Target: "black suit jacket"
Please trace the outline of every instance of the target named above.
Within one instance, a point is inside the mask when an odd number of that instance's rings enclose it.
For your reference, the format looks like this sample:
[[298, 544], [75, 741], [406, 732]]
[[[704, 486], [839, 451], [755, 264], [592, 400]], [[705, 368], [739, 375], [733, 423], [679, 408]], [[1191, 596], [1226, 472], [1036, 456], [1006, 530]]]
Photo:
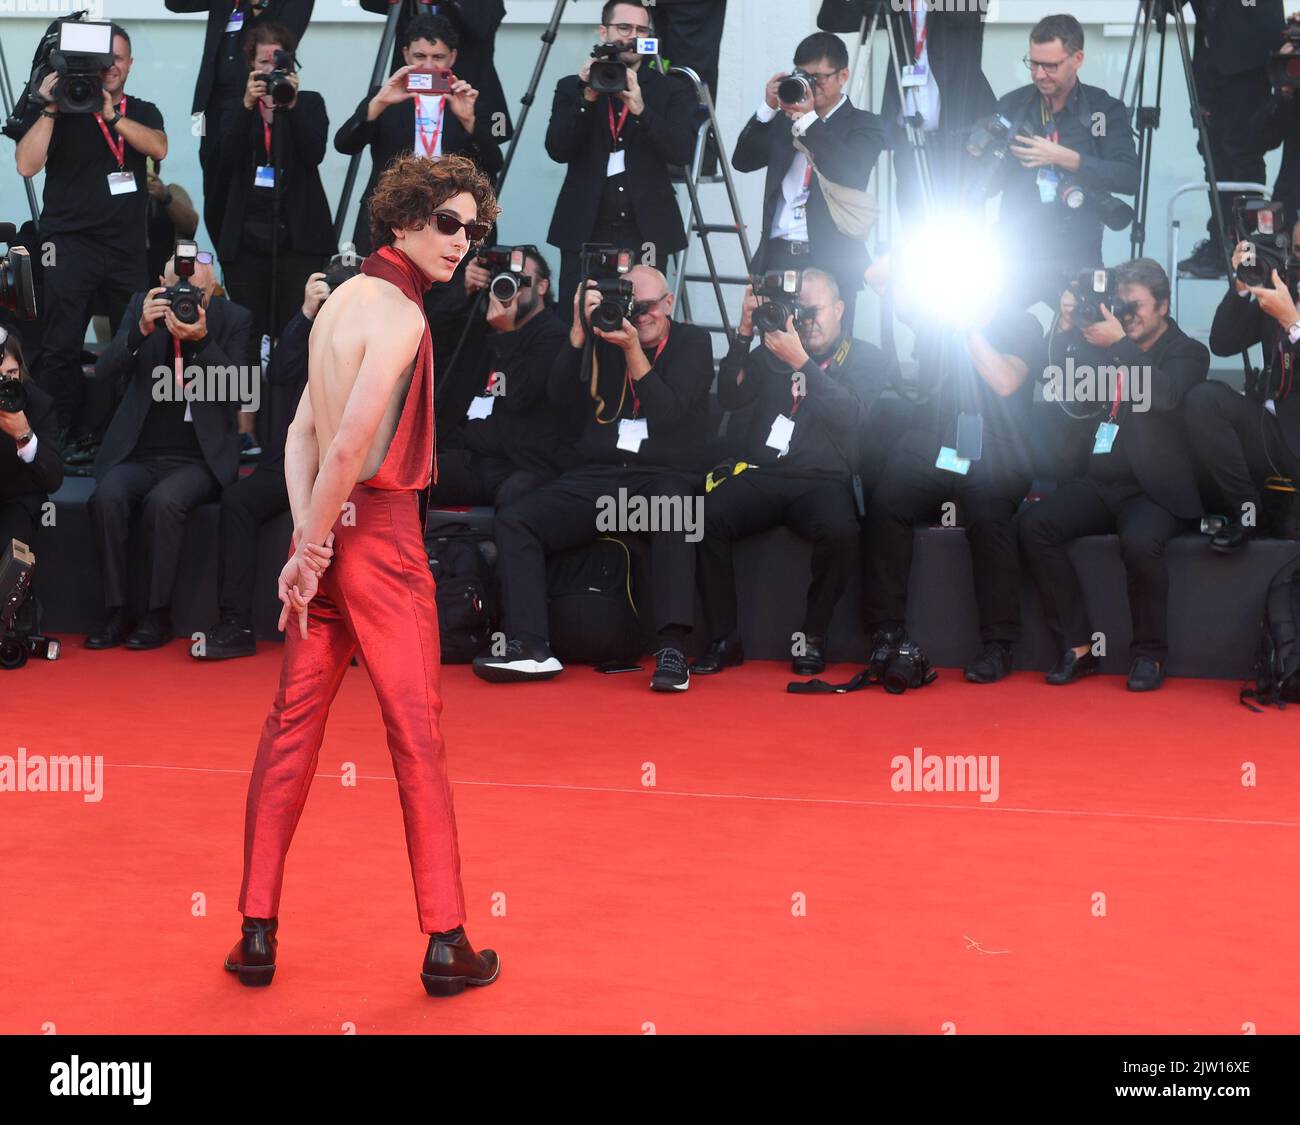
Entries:
[[[272, 148], [277, 148], [277, 176], [281, 181], [280, 218], [288, 227], [295, 253], [330, 256], [335, 250], [330, 209], [320, 178], [319, 167], [325, 155], [328, 133], [328, 119], [323, 98], [317, 92], [300, 90], [294, 109], [276, 111]], [[231, 261], [239, 254], [245, 210], [251, 193], [258, 189], [254, 187], [255, 168], [265, 161], [265, 141], [261, 114], [238, 103], [228, 109], [222, 120], [220, 165], [228, 179], [227, 197], [217, 249], [222, 262]]]
[[1194, 69], [1205, 78], [1214, 76], [1229, 77], [1265, 67], [1269, 54], [1280, 47], [1285, 19], [1282, 0], [1253, 0], [1249, 6], [1240, 0], [1189, 0], [1197, 17], [1193, 35], [1195, 42]]
[[[146, 293], [133, 294], [118, 331], [95, 365], [97, 378], [109, 378], [124, 384], [122, 399], [110, 423], [94, 464], [93, 474], [98, 481], [114, 466], [129, 459], [140, 437], [153, 399], [154, 371], [157, 366], [172, 367], [174, 360], [172, 337], [159, 323], [148, 337], [140, 335], [138, 325]], [[206, 309], [208, 334], [201, 346], [182, 344], [182, 365], [210, 367], [246, 364], [253, 317], [249, 311], [221, 297], [212, 297]], [[237, 404], [196, 400], [192, 405], [193, 426], [206, 464], [222, 487], [235, 482], [239, 465], [239, 442], [236, 418]]]
[[[992, 113], [997, 99], [981, 67], [985, 15], [974, 5], [970, 11], [927, 11], [928, 61], [940, 90], [940, 122], [942, 131], [966, 132], [978, 120]], [[869, 21], [873, 9], [880, 12], [878, 27], [885, 30], [886, 13], [892, 10], [891, 0], [822, 0], [817, 22], [819, 29], [836, 32], [859, 32], [865, 14]], [[905, 130], [898, 120], [902, 103], [891, 65], [887, 71], [881, 116], [887, 139], [891, 149], [906, 140]], [[902, 24], [909, 52], [916, 49], [911, 19], [903, 12]]]
[[1253, 297], [1242, 297], [1230, 290], [1224, 297], [1216, 311], [1211, 330], [1210, 347], [1213, 354], [1220, 356], [1236, 355], [1258, 343], [1262, 345], [1265, 362], [1263, 374], [1246, 387], [1247, 396], [1261, 404], [1273, 396], [1283, 439], [1293, 456], [1300, 457], [1300, 395], [1289, 394], [1284, 397], [1274, 397], [1273, 393], [1278, 387], [1280, 374], [1276, 371], [1279, 339], [1282, 335], [1282, 328], [1275, 319], [1264, 312]]
[[[865, 191], [885, 140], [879, 116], [856, 108], [847, 99], [829, 118], [814, 122], [802, 138], [819, 172], [835, 183]], [[734, 169], [743, 172], [767, 169], [762, 225], [762, 239], [753, 267], [762, 270], [772, 224], [784, 199], [781, 184], [795, 157], [790, 119], [780, 111], [767, 124], [752, 115], [738, 138], [732, 159]], [[846, 296], [860, 289], [869, 258], [865, 243], [846, 236], [835, 226], [816, 174], [811, 181], [807, 217], [810, 251], [808, 264], [832, 272]]]
[[[687, 240], [679, 203], [669, 176], [669, 166], [686, 164], [693, 155], [696, 129], [692, 125], [697, 100], [689, 85], [643, 65], [637, 73], [645, 107], [641, 115], [628, 115], [622, 136], [626, 157], [627, 187], [635, 220], [642, 235], [655, 243], [660, 254], [672, 254], [685, 248]], [[546, 241], [564, 250], [577, 251], [590, 238], [599, 210], [612, 143], [608, 115], [612, 100], [616, 115], [622, 111], [623, 101], [602, 96], [594, 102], [585, 101], [576, 74], [563, 77], [557, 85], [545, 142], [547, 153], [555, 162], [568, 165]]]
[[[415, 99], [389, 107], [374, 121], [366, 121], [368, 105], [380, 87], [372, 87], [355, 112], [339, 129], [334, 138], [334, 147], [338, 152], [349, 155], [371, 148], [372, 170], [361, 199], [353, 240], [359, 254], [368, 254], [372, 248], [369, 230], [368, 203], [381, 173], [392, 158], [401, 153], [411, 151], [415, 130]], [[497, 138], [493, 136], [491, 114], [476, 109], [474, 134], [467, 133], [458, 118], [448, 108], [444, 110], [442, 153], [468, 155], [494, 180], [504, 163]]]
[[[63, 480], [64, 472], [54, 400], [31, 380], [25, 382], [28, 398], [24, 412], [37, 443], [36, 453], [31, 463], [24, 462], [18, 454], [16, 443], [6, 436], [0, 442], [0, 503], [21, 497], [41, 500], [58, 490]], [[7, 544], [0, 544], [1, 554]]]
[[1262, 153], [1283, 146], [1282, 157], [1273, 191], [1273, 199], [1284, 203], [1287, 209], [1288, 226], [1294, 225], [1300, 213], [1300, 97], [1293, 93], [1289, 98], [1276, 93], [1262, 102], [1251, 118], [1245, 131], [1245, 144]]
[[[198, 73], [191, 113], [198, 113], [208, 109], [215, 81], [216, 61], [219, 45], [233, 8], [231, 0], [164, 0], [166, 9], [176, 13], [208, 12], [203, 51]], [[258, 19], [281, 23], [293, 32], [300, 44], [304, 35], [314, 7], [314, 0], [269, 0], [269, 6]], [[249, 11], [245, 8], [246, 27], [251, 17]], [[218, 123], [213, 122], [207, 127], [215, 128]]]
[[[492, 113], [498, 111], [504, 114], [505, 129], [499, 140], [509, 140], [513, 133], [513, 127], [505, 97], [494, 62], [495, 34], [505, 15], [504, 0], [442, 0], [432, 4], [435, 13], [449, 19], [460, 35], [455, 71], [457, 77], [467, 81], [479, 91], [478, 111], [490, 120]], [[401, 42], [411, 16], [404, 3], [399, 18], [390, 73], [403, 65]], [[390, 7], [388, 0], [361, 0], [361, 7], [365, 10], [386, 16]]]

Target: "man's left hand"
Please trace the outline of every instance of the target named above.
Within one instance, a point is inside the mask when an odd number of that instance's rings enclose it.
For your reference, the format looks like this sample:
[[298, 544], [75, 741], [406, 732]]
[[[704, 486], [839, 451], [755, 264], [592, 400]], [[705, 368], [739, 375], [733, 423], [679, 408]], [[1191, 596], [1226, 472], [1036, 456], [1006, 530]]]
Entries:
[[593, 330], [598, 337], [622, 349], [625, 353], [630, 352], [632, 348], [641, 346], [636, 329], [625, 317], [620, 328], [612, 332], [608, 332], [593, 326]]
[[197, 321], [192, 324], [186, 324], [177, 319], [172, 309], [168, 307], [164, 314], [164, 324], [170, 334], [177, 339], [186, 342], [193, 342], [202, 340], [207, 336], [206, 313], [205, 307], [199, 304]]
[[639, 116], [645, 108], [643, 97], [635, 71], [630, 69], [627, 72], [627, 89], [619, 94], [632, 115]]
[[801, 340], [793, 325], [793, 317], [788, 317], [785, 329], [780, 331], [768, 331], [763, 334], [763, 345], [778, 359], [783, 361], [796, 370], [800, 369], [808, 362], [809, 358]]
[[476, 122], [475, 114], [479, 91], [463, 80], [457, 79], [452, 84], [447, 99], [453, 113], [467, 133], [472, 133]]
[[1016, 139], [1017, 143], [1010, 146], [1009, 150], [1025, 168], [1033, 168], [1055, 165], [1066, 166], [1074, 155], [1073, 151], [1044, 137], [1019, 135]]
[[1104, 303], [1100, 308], [1102, 319], [1096, 323], [1081, 329], [1082, 334], [1089, 343], [1098, 347], [1110, 347], [1125, 339], [1127, 334], [1122, 324]]
[[1275, 269], [1272, 273], [1273, 286], [1250, 286], [1250, 291], [1257, 299], [1260, 307], [1267, 314], [1275, 319], [1284, 328], [1288, 328], [1300, 318], [1300, 314], [1287, 286]]

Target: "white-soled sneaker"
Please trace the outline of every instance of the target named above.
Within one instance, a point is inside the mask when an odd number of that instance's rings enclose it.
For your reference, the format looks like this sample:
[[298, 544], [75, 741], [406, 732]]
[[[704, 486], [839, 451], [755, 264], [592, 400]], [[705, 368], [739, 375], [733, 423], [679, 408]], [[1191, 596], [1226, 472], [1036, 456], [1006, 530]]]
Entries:
[[652, 690], [663, 692], [683, 692], [688, 689], [690, 677], [685, 653], [675, 648], [667, 647], [656, 652], [656, 669], [651, 681]]
[[520, 640], [510, 640], [502, 656], [480, 656], [475, 658], [472, 665], [474, 674], [485, 681], [496, 683], [548, 680], [555, 677], [563, 670], [563, 666], [545, 644], [533, 646], [527, 649]]

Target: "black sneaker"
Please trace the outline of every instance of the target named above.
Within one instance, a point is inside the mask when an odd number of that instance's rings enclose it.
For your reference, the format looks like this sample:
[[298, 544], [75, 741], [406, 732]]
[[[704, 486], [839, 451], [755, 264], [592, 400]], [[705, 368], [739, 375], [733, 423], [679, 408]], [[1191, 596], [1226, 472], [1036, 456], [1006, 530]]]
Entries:
[[1006, 677], [1012, 671], [1011, 653], [1010, 646], [1002, 642], [988, 642], [978, 657], [964, 669], [964, 676], [967, 681], [980, 684], [994, 683]]
[[240, 433], [239, 437], [240, 447], [240, 460], [252, 461], [261, 457], [262, 450], [255, 436], [250, 433]]
[[544, 643], [525, 648], [524, 643], [516, 639], [508, 642], [504, 655], [499, 657], [492, 655], [475, 657], [472, 666], [474, 674], [485, 681], [496, 683], [538, 680], [548, 680], [555, 677], [563, 670], [563, 666]]
[[1178, 269], [1180, 273], [1200, 278], [1219, 278], [1226, 277], [1226, 266], [1225, 259], [1219, 247], [1209, 238], [1198, 241], [1191, 255], [1178, 263]]
[[681, 649], [666, 647], [656, 652], [656, 669], [651, 681], [651, 689], [660, 692], [682, 692], [688, 690], [690, 677], [685, 654]]
[[191, 655], [200, 660], [222, 660], [255, 655], [256, 649], [255, 637], [252, 628], [242, 625], [236, 617], [226, 617], [205, 636], [202, 646], [197, 651], [192, 646]]

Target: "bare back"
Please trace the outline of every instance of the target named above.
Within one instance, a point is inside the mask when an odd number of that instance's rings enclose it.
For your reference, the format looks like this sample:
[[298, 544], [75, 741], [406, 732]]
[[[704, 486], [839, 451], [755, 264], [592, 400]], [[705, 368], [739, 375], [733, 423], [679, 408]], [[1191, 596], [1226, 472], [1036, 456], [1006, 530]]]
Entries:
[[[360, 274], [341, 285], [320, 308], [309, 338], [308, 391], [319, 452], [317, 471], [323, 466], [341, 422], [364, 361], [370, 356], [372, 364], [380, 352], [389, 377], [397, 376], [362, 464], [358, 481], [365, 481], [377, 474], [393, 439], [412, 377], [418, 342], [424, 326], [423, 312], [396, 287], [380, 279]], [[415, 339], [409, 350], [393, 351], [394, 340]]]

